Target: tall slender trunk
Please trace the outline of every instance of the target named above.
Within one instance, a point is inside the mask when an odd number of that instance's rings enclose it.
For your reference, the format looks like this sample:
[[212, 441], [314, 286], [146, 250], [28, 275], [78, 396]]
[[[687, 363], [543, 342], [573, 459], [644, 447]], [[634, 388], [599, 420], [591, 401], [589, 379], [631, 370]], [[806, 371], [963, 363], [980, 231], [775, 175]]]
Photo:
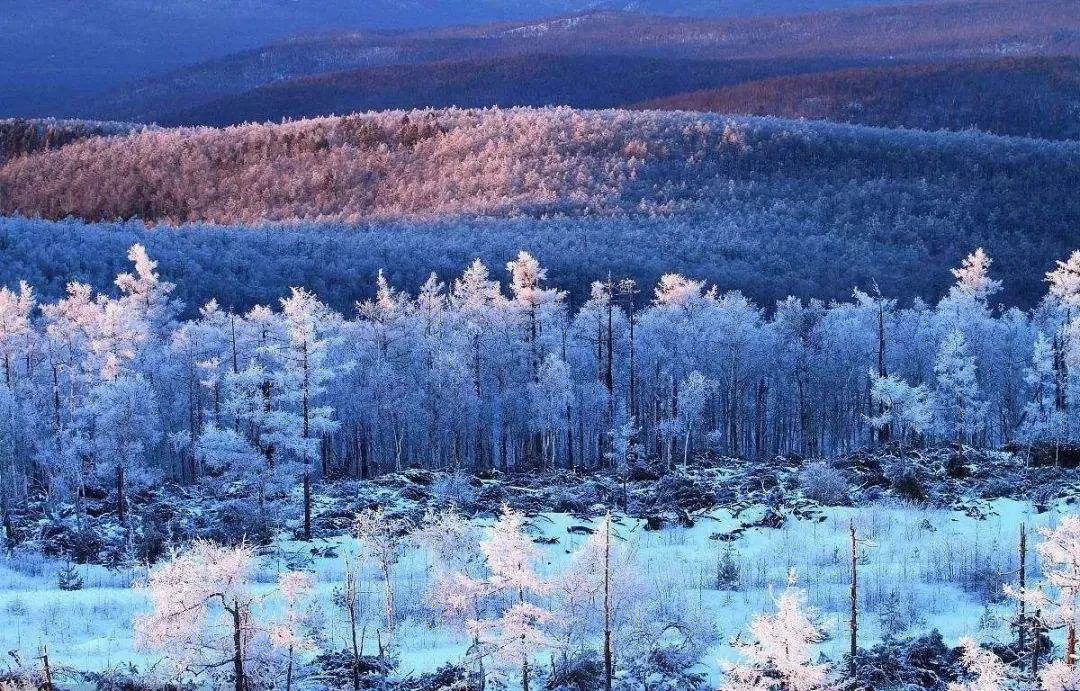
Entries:
[[[1020, 527], [1019, 546], [1019, 575], [1018, 579], [1020, 592], [1024, 593], [1026, 585], [1026, 531], [1025, 524], [1022, 523]], [[1025, 606], [1025, 598], [1021, 596], [1018, 600], [1018, 614], [1017, 618], [1018, 628], [1018, 650], [1022, 655], [1025, 648], [1025, 644], [1027, 624]]]
[[121, 464], [117, 464], [116, 469], [116, 505], [117, 517], [120, 523], [124, 524], [126, 520], [125, 480], [124, 469]]
[[851, 576], [850, 595], [850, 624], [849, 659], [849, 675], [853, 680], [856, 675], [857, 636], [858, 626], [857, 587], [857, 542], [856, 531], [853, 518], [850, 523]]
[[611, 517], [609, 512], [606, 519], [605, 530], [604, 576], [604, 658], [605, 680], [605, 691], [611, 691], [613, 674], [611, 617], [610, 594], [610, 547]]
[[311, 481], [310, 462], [305, 460], [305, 465], [303, 479], [304, 522], [304, 536], [305, 540], [311, 540], [312, 536], [312, 496]]
[[1065, 663], [1071, 667], [1075, 665], [1076, 661], [1076, 645], [1077, 641], [1076, 632], [1076, 624], [1071, 620], [1067, 628]]
[[242, 622], [241, 609], [238, 601], [234, 599], [232, 608], [226, 608], [232, 616], [233, 628], [233, 640], [234, 648], [233, 657], [234, 679], [234, 691], [246, 691], [246, 681], [244, 667], [243, 653]]

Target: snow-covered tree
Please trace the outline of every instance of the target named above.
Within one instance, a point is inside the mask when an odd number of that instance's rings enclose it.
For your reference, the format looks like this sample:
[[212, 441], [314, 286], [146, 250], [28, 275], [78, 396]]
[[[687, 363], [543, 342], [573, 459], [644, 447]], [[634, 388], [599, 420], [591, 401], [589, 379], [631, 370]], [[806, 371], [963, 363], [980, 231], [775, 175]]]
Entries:
[[322, 400], [335, 373], [328, 360], [329, 337], [327, 332], [334, 327], [334, 319], [328, 308], [312, 294], [302, 289], [293, 288], [289, 297], [281, 300], [286, 342], [280, 348], [281, 369], [276, 373], [276, 388], [283, 404], [266, 419], [269, 430], [265, 437], [278, 452], [300, 461], [303, 465], [304, 537], [311, 539], [313, 463], [320, 455], [320, 443], [323, 437], [337, 429], [339, 424], [333, 417], [333, 409]]
[[641, 630], [643, 622], [636, 620], [642, 613], [638, 606], [648, 599], [645, 586], [633, 551], [615, 531], [611, 517], [607, 515], [596, 523], [594, 532], [572, 553], [569, 564], [550, 581], [560, 636], [565, 647], [588, 645], [587, 641], [600, 639], [606, 679], [613, 673], [615, 651], [629, 650], [630, 643], [622, 638], [632, 628]]
[[1048, 273], [1046, 278], [1050, 286], [1050, 294], [1059, 300], [1066, 308], [1075, 310], [1080, 307], [1080, 249], [1072, 253], [1067, 260], [1057, 262], [1055, 268]]
[[479, 620], [475, 625], [480, 641], [490, 647], [496, 658], [520, 665], [522, 691], [528, 691], [530, 676], [530, 658], [540, 649], [553, 644], [544, 628], [552, 619], [552, 614], [536, 602], [536, 596], [548, 593], [551, 585], [536, 571], [541, 552], [525, 532], [523, 515], [508, 506], [504, 506], [487, 539], [480, 544], [490, 574], [487, 580], [488, 596], [499, 601], [499, 613], [497, 617]]
[[927, 391], [924, 386], [912, 386], [896, 375], [878, 376], [875, 371], [871, 371], [870, 376], [871, 387], [870, 391], [871, 403], [877, 413], [867, 417], [874, 429], [880, 430], [887, 427], [891, 430], [890, 437], [898, 440], [902, 443], [909, 439], [917, 439], [926, 432], [931, 423], [933, 412]]
[[286, 654], [285, 689], [291, 689], [292, 685], [295, 654], [309, 652], [315, 649], [315, 636], [318, 627], [317, 614], [311, 595], [315, 585], [314, 573], [299, 571], [287, 571], [279, 574], [277, 588], [284, 603], [284, 612], [278, 621], [269, 628], [269, 637], [272, 645]]
[[134, 624], [137, 644], [145, 649], [162, 653], [167, 668], [175, 679], [188, 680], [213, 673], [225, 666], [231, 667], [231, 682], [235, 691], [246, 691], [252, 673], [252, 659], [259, 644], [258, 632], [253, 619], [252, 609], [258, 598], [252, 587], [253, 550], [245, 545], [230, 548], [198, 540], [183, 552], [175, 552], [165, 561], [154, 567], [137, 586], [149, 600], [152, 611], [136, 616]]
[[679, 426], [683, 434], [683, 467], [688, 466], [690, 445], [693, 430], [698, 423], [701, 417], [708, 399], [716, 389], [716, 383], [695, 369], [689, 373], [680, 384], [677, 398], [678, 402], [678, 416]]
[[1024, 408], [1022, 425], [1020, 429], [1021, 438], [1029, 442], [1060, 440], [1064, 434], [1065, 417], [1064, 412], [1056, 405], [1055, 396], [1057, 377], [1054, 364], [1053, 343], [1040, 332], [1035, 339], [1030, 365], [1025, 372], [1025, 381], [1030, 389], [1030, 397]]
[[745, 659], [744, 663], [724, 665], [726, 678], [721, 688], [725, 691], [813, 691], [825, 688], [827, 669], [825, 665], [812, 663], [812, 647], [823, 640], [824, 633], [807, 608], [805, 592], [797, 588], [793, 570], [787, 588], [775, 599], [776, 613], [756, 615], [749, 626], [753, 642], [739, 644], [738, 648]]
[[1035, 547], [1043, 568], [1044, 582], [1038, 586], [1021, 589], [1007, 587], [1006, 592], [1028, 604], [1032, 610], [1040, 613], [1040, 625], [1048, 629], [1066, 629], [1066, 644], [1063, 662], [1072, 668], [1076, 664], [1077, 626], [1080, 621], [1080, 610], [1077, 605], [1080, 594], [1080, 516], [1066, 515], [1055, 528], [1039, 528], [1042, 541]]
[[355, 516], [354, 527], [355, 534], [363, 550], [364, 555], [377, 565], [383, 582], [384, 598], [384, 620], [387, 632], [392, 636], [396, 623], [392, 570], [399, 559], [407, 537], [408, 527], [404, 520], [389, 517], [381, 506], [360, 512]]
[[30, 358], [31, 341], [33, 333], [30, 321], [31, 315], [36, 303], [33, 292], [26, 282], [22, 281], [19, 285], [19, 290], [15, 291], [0, 286], [0, 357], [3, 370], [3, 382], [9, 389], [14, 387], [16, 376], [17, 360], [20, 354], [25, 358], [24, 370], [27, 377], [31, 373]]
[[132, 480], [142, 483], [151, 479], [147, 474], [149, 467], [148, 461], [155, 447], [162, 439], [161, 416], [148, 382], [139, 374], [103, 381], [93, 388], [85, 405], [80, 411], [82, 426], [88, 433], [81, 441], [81, 448], [93, 459], [100, 475], [115, 482], [115, 503], [117, 516], [121, 523], [125, 521], [127, 508], [126, 487]]
[[949, 684], [948, 691], [1004, 691], [1008, 680], [1007, 668], [1000, 658], [992, 652], [984, 649], [971, 636], [960, 639], [960, 645], [962, 652], [962, 662], [967, 672], [969, 680], [964, 682], [954, 682]]
[[990, 278], [989, 271], [992, 261], [985, 251], [980, 247], [966, 257], [960, 267], [950, 270], [957, 281], [952, 290], [978, 300], [985, 300], [1000, 291], [1002, 286], [1001, 281]]
[[973, 440], [983, 421], [984, 412], [977, 379], [975, 359], [969, 353], [966, 339], [958, 329], [947, 333], [939, 347], [934, 365], [936, 379], [935, 398], [935, 425], [941, 437], [961, 443]]
[[1045, 666], [1039, 673], [1039, 691], [1080, 691], [1080, 668], [1057, 660]]

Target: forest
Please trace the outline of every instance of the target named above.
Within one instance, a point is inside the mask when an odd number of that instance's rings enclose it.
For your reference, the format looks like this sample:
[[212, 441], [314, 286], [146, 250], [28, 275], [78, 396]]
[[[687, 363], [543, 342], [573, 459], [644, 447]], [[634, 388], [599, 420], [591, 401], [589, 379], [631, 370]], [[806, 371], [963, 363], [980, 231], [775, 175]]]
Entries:
[[0, 691], [1080, 691], [1080, 100], [1080, 5], [1074, 0], [228, 0], [9, 1], [0, 20], [0, 272]]
[[[132, 651], [128, 667], [85, 662], [97, 657], [49, 648], [9, 678], [61, 673], [105, 689], [121, 683], [267, 688], [531, 688], [699, 689], [718, 682], [723, 689], [905, 688], [920, 673], [941, 679], [918, 688], [1021, 689], [1033, 678], [1048, 691], [1073, 689], [1072, 581], [1080, 530], [1076, 517], [1024, 510], [1021, 496], [1052, 504], [1077, 453], [1080, 251], [1063, 258], [1045, 275], [1046, 296], [1030, 311], [994, 303], [1002, 288], [988, 254], [977, 248], [951, 271], [952, 287], [935, 305], [858, 291], [842, 302], [788, 297], [766, 311], [741, 295], [668, 273], [650, 288], [617, 276], [593, 283], [590, 298], [574, 310], [535, 258], [524, 250], [496, 269], [476, 259], [447, 284], [433, 276], [411, 295], [377, 275], [374, 295], [341, 314], [300, 286], [270, 304], [235, 313], [210, 300], [190, 319], [147, 249], [135, 244], [109, 292], [72, 281], [61, 299], [39, 302], [31, 285], [0, 289], [0, 488], [13, 591], [0, 590], [8, 614], [38, 636], [77, 646], [78, 635], [47, 633], [55, 616], [87, 617], [75, 598], [87, 587], [109, 618], [91, 626]], [[919, 629], [934, 612], [943, 626], [1014, 632], [1001, 649], [965, 638], [958, 649]], [[960, 590], [950, 611], [926, 604], [921, 614], [900, 604], [899, 582], [919, 593], [934, 582]], [[51, 614], [17, 595], [50, 572], [72, 611]], [[850, 619], [823, 619], [813, 604], [835, 612], [866, 548], [865, 599], [852, 599]], [[679, 539], [690, 562], [666, 588], [658, 570]], [[796, 548], [786, 541], [817, 523], [823, 544]], [[41, 553], [67, 559], [32, 578], [24, 574]], [[1032, 524], [1030, 567], [1025, 542], [1006, 560], [1024, 522]], [[736, 597], [738, 616], [720, 619], [728, 640], [709, 622]], [[948, 530], [914, 548], [904, 534]], [[1044, 569], [1045, 585], [1027, 590], [1023, 578]], [[431, 651], [424, 636], [435, 636], [456, 653]], [[923, 503], [888, 509], [887, 496]], [[20, 635], [5, 640], [16, 652], [30, 643]], [[117, 589], [126, 572], [136, 585]]]
[[1001, 283], [990, 276], [991, 258], [977, 249], [953, 272], [957, 282], [936, 306], [917, 300], [903, 307], [887, 297], [856, 291], [849, 301], [781, 299], [769, 314], [736, 291], [724, 293], [691, 278], [666, 273], [653, 290], [616, 277], [594, 282], [590, 299], [573, 311], [533, 256], [523, 251], [505, 265], [506, 285], [477, 259], [447, 285], [433, 274], [414, 296], [398, 291], [379, 273], [375, 295], [344, 316], [297, 286], [276, 303], [233, 313], [211, 299], [190, 320], [176, 321], [180, 306], [143, 246], [133, 245], [128, 254], [133, 270], [117, 276], [115, 296], [72, 281], [63, 299], [38, 305], [30, 285], [0, 291], [0, 334], [7, 447], [5, 507], [22, 500], [31, 481], [78, 494], [88, 471], [117, 477], [118, 511], [127, 481], [141, 482], [159, 472], [174, 479], [198, 478], [205, 463], [278, 468], [300, 463], [305, 484], [318, 474], [363, 477], [408, 467], [491, 469], [596, 467], [615, 462], [633, 445], [673, 467], [707, 448], [728, 456], [835, 456], [886, 438], [905, 445], [938, 442], [997, 447], [1010, 443], [1058, 445], [1080, 434], [1065, 411], [1077, 384], [1070, 365], [1078, 356], [1073, 311], [1080, 297], [1080, 253], [1073, 253], [1048, 274], [1049, 294], [1030, 312], [992, 305]]
[[493, 266], [523, 248], [542, 259], [576, 305], [588, 298], [590, 283], [611, 271], [650, 285], [671, 270], [747, 293], [765, 306], [789, 295], [842, 299], [856, 286], [868, 291], [874, 281], [890, 296], [936, 301], [948, 287], [948, 274], [921, 268], [955, 264], [977, 245], [997, 258], [1008, 303], [1032, 307], [1044, 291], [1040, 276], [1069, 251], [1080, 217], [1078, 144], [997, 137], [976, 133], [934, 133], [707, 114], [553, 109], [423, 111], [352, 116], [220, 129], [141, 130], [125, 136], [99, 137], [13, 159], [0, 168], [0, 207], [8, 213], [63, 219], [72, 215], [101, 224], [49, 223], [17, 217], [0, 220], [0, 236], [12, 259], [0, 268], [6, 285], [27, 278], [52, 299], [72, 277], [105, 289], [130, 243], [155, 249], [194, 309], [211, 297], [238, 309], [275, 300], [291, 285], [306, 285], [343, 312], [357, 299], [370, 297], [374, 273], [382, 267], [398, 286], [415, 292], [433, 269], [446, 279], [478, 255]]

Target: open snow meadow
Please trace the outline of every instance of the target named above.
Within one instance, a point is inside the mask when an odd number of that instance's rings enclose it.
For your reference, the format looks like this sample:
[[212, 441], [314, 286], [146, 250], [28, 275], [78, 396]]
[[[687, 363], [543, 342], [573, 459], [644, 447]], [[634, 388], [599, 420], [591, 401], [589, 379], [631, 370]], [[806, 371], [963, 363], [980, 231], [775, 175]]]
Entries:
[[[649, 602], [628, 600], [617, 605], [622, 610], [640, 608], [676, 610], [687, 628], [664, 631], [668, 644], [704, 647], [698, 670], [714, 684], [720, 683], [721, 660], [739, 661], [735, 644], [746, 637], [751, 618], [770, 609], [793, 572], [826, 636], [814, 649], [814, 657], [840, 661], [847, 650], [850, 613], [850, 527], [853, 521], [857, 535], [861, 646], [870, 647], [883, 639], [938, 630], [950, 645], [970, 634], [987, 643], [1007, 644], [1015, 635], [1016, 600], [1005, 597], [1004, 585], [1017, 581], [1019, 525], [1032, 531], [1057, 524], [1061, 510], [1036, 513], [1028, 503], [999, 499], [966, 511], [928, 508], [909, 503], [885, 502], [858, 507], [814, 508], [807, 517], [791, 519], [778, 528], [753, 527], [730, 541], [715, 538], [758, 517], [717, 509], [694, 515], [694, 525], [647, 530], [643, 521], [615, 514], [611, 536], [627, 554], [625, 577], [637, 579], [633, 592], [648, 593]], [[132, 663], [144, 668], [160, 664], [159, 656], [133, 646], [132, 619], [150, 606], [146, 596], [130, 586], [143, 575], [142, 568], [108, 570], [98, 566], [78, 566], [81, 590], [61, 590], [56, 583], [67, 562], [17, 553], [2, 560], [0, 646], [28, 660], [48, 645], [56, 669], [103, 670]], [[402, 606], [393, 644], [401, 675], [418, 675], [466, 658], [469, 645], [467, 633], [450, 623], [428, 600], [436, 558], [423, 546], [407, 546], [393, 572], [394, 597]], [[261, 550], [254, 573], [255, 590], [273, 590], [281, 572], [299, 568], [314, 573], [313, 598], [327, 646], [347, 649], [350, 626], [334, 602], [334, 591], [343, 582], [348, 556], [364, 552], [353, 536], [307, 541], [279, 539]], [[588, 537], [583, 529], [597, 530], [603, 522], [559, 513], [541, 513], [528, 518], [528, 534], [542, 545], [538, 571], [556, 581]], [[374, 632], [381, 627], [383, 585], [375, 563], [364, 567], [360, 591], [369, 655], [377, 645]], [[532, 651], [537, 665], [549, 665], [553, 656], [598, 643], [572, 636], [561, 641], [557, 635], [549, 648]], [[262, 616], [280, 615], [279, 601], [260, 606]], [[574, 632], [574, 621], [554, 622], [553, 631]], [[490, 528], [492, 520], [474, 522], [481, 532]]]

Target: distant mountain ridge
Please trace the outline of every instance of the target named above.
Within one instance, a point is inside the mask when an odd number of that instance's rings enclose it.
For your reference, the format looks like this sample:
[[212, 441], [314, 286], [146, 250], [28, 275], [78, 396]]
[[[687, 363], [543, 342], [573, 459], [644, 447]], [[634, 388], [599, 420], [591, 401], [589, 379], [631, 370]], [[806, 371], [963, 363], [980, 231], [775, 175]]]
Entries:
[[199, 0], [4, 0], [0, 20], [0, 116], [86, 116], [79, 108], [85, 98], [108, 88], [263, 45], [302, 32], [337, 30], [394, 30], [499, 21], [528, 21], [547, 16], [605, 8], [662, 14], [731, 16], [802, 12], [896, 2], [901, 0], [619, 0]]
[[[97, 117], [156, 121], [168, 124], [217, 124], [383, 108], [559, 104], [580, 107], [605, 107], [775, 76], [851, 67], [1017, 55], [1080, 55], [1080, 4], [1070, 0], [951, 0], [796, 16], [719, 19], [642, 16], [634, 13], [599, 11], [529, 22], [508, 22], [420, 31], [331, 33], [281, 41], [116, 89], [98, 101], [92, 112]], [[680, 61], [713, 61], [717, 73], [670, 79]], [[578, 81], [597, 85], [595, 98], [580, 93]], [[522, 70], [523, 89], [513, 93], [514, 69]], [[618, 55], [633, 58], [624, 65], [598, 57]], [[636, 89], [640, 92], [621, 102], [613, 96]], [[566, 65], [572, 57], [578, 74], [567, 74]], [[646, 72], [635, 76], [631, 65], [639, 64]], [[546, 64], [553, 73], [540, 74]]]
[[974, 128], [995, 134], [1063, 139], [1080, 139], [1080, 59], [1048, 57], [953, 61], [933, 64], [851, 69], [825, 73], [782, 76], [720, 88], [676, 95], [642, 103], [640, 108], [699, 111], [816, 119], [890, 127], [905, 127], [929, 130]]

